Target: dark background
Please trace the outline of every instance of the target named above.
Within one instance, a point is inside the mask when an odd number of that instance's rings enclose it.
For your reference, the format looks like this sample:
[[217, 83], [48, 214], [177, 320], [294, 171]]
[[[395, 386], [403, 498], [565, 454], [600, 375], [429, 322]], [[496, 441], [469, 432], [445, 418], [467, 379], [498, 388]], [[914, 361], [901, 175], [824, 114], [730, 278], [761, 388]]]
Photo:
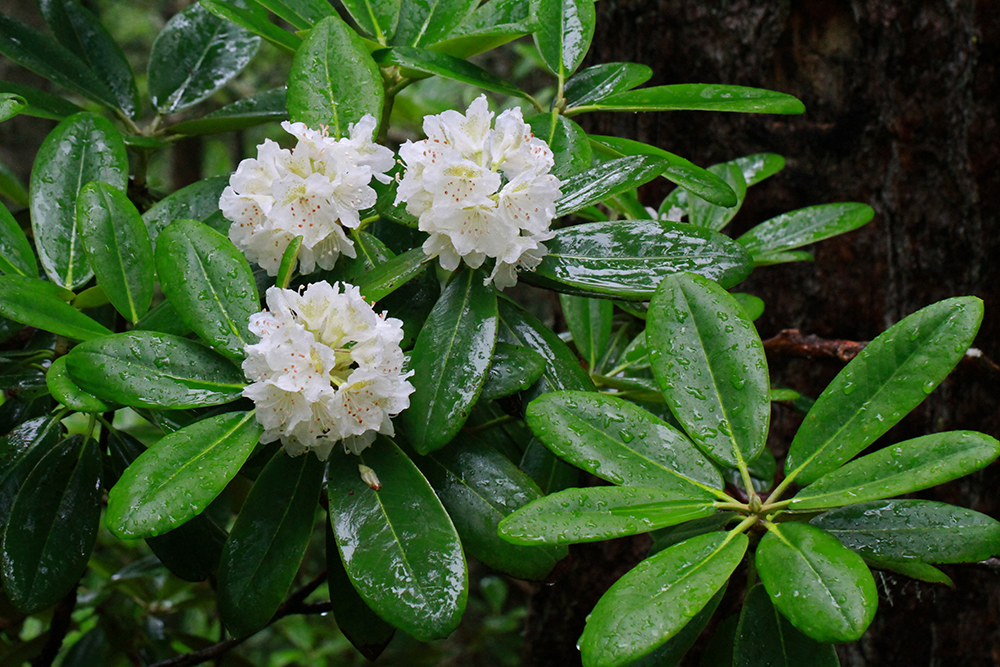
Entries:
[[[809, 205], [841, 201], [866, 202], [876, 210], [875, 220], [860, 230], [815, 246], [815, 262], [761, 268], [739, 288], [763, 298], [768, 307], [757, 325], [764, 339], [788, 327], [830, 338], [869, 340], [902, 317], [932, 302], [956, 295], [977, 295], [986, 302], [986, 315], [976, 343], [987, 358], [1000, 359], [1000, 274], [1000, 1], [839, 0], [600, 0], [594, 44], [585, 65], [614, 61], [642, 62], [655, 70], [649, 85], [693, 82], [738, 84], [787, 92], [801, 99], [808, 109], [802, 117], [705, 113], [609, 114], [578, 117], [587, 131], [629, 137], [665, 148], [705, 166], [756, 152], [777, 152], [788, 158], [786, 170], [750, 190], [745, 205], [730, 227], [734, 236], [775, 215]], [[988, 564], [941, 566], [955, 580], [955, 590], [877, 574], [881, 605], [869, 632], [860, 642], [840, 647], [841, 664], [857, 667], [1000, 666], [1000, 574]], [[579, 664], [574, 646], [585, 617], [603, 591], [642, 557], [648, 543], [638, 539], [575, 548], [572, 568], [564, 578], [534, 596], [528, 627], [527, 666]], [[914, 412], [875, 446], [931, 432], [968, 428], [1000, 437], [998, 375], [987, 363], [964, 363]], [[918, 496], [954, 503], [1000, 518], [1000, 468], [996, 464], [979, 473]], [[773, 382], [816, 397], [843, 363], [770, 357]], [[776, 407], [771, 450], [783, 454], [801, 417], [786, 407]], [[657, 205], [670, 186], [660, 179], [641, 191], [646, 204]], [[720, 611], [737, 611], [742, 591], [729, 590]], [[697, 664], [705, 636], [685, 664]]]

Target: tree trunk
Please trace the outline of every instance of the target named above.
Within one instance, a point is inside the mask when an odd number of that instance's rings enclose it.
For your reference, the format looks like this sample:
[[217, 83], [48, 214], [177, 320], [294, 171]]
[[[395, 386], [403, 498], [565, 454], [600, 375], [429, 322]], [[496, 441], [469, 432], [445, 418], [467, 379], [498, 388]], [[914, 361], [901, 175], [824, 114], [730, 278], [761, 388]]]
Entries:
[[[788, 327], [830, 338], [868, 340], [906, 315], [942, 298], [972, 294], [986, 301], [986, 315], [976, 344], [988, 358], [1000, 359], [1000, 227], [1000, 3], [995, 1], [817, 0], [603, 0], [597, 4], [598, 26], [588, 63], [629, 61], [647, 64], [655, 71], [649, 85], [694, 82], [739, 84], [788, 92], [808, 107], [803, 117], [695, 112], [590, 115], [578, 119], [589, 132], [624, 136], [660, 146], [704, 166], [757, 152], [777, 152], [787, 157], [787, 169], [752, 189], [729, 231], [734, 236], [777, 214], [820, 203], [857, 200], [874, 206], [877, 218], [862, 230], [816, 245], [814, 262], [760, 268], [739, 289], [764, 298], [768, 308], [756, 325], [765, 339]], [[839, 649], [843, 666], [919, 667], [934, 665], [994, 666], [1000, 663], [1000, 583], [996, 569], [975, 564], [942, 567], [956, 581], [953, 589], [879, 575], [880, 608], [864, 639]], [[579, 664], [575, 643], [597, 591], [592, 585], [626, 569], [606, 552], [578, 552], [573, 570], [533, 600], [526, 665]], [[999, 375], [986, 363], [963, 365], [912, 414], [880, 440], [880, 445], [932, 432], [966, 428], [1000, 436]], [[917, 496], [960, 505], [1000, 517], [1000, 467], [993, 465], [984, 471]], [[772, 382], [816, 397], [843, 363], [771, 357]], [[782, 456], [802, 416], [780, 406], [774, 410], [771, 449]], [[645, 204], [657, 206], [669, 188], [661, 178], [640, 191]], [[697, 645], [685, 664], [696, 665], [701, 649]]]

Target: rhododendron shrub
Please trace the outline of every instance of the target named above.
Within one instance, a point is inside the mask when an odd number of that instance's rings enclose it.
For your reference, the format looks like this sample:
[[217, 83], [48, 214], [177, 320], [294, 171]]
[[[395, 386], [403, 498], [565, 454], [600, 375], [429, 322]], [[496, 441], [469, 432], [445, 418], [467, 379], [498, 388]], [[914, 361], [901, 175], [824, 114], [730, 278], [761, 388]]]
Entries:
[[[153, 43], [143, 94], [113, 35], [77, 0], [40, 2], [47, 33], [0, 14], [0, 53], [56, 83], [58, 94], [0, 82], [0, 122], [19, 114], [57, 121], [34, 159], [28, 191], [0, 170], [0, 516], [3, 607], [17, 610], [1, 649], [10, 664], [199, 664], [238, 649], [283, 656], [261, 631], [285, 618], [333, 612], [300, 625], [296, 641], [333, 624], [367, 659], [376, 659], [400, 628], [402, 649], [452, 635], [466, 612], [498, 616], [467, 636], [516, 635], [522, 616], [503, 612], [505, 580], [486, 576], [470, 605], [469, 560], [505, 576], [537, 582], [562, 576], [570, 544], [651, 533], [652, 552], [599, 598], [578, 641], [583, 665], [677, 664], [718, 610], [740, 607], [711, 641], [726, 665], [837, 665], [834, 643], [859, 640], [877, 612], [872, 567], [939, 584], [951, 582], [934, 564], [984, 560], [1000, 552], [1000, 522], [969, 509], [899, 497], [977, 471], [1000, 455], [998, 441], [973, 431], [938, 433], [880, 448], [882, 436], [933, 391], [969, 349], [983, 313], [978, 298], [956, 296], [910, 314], [867, 345], [814, 400], [773, 387], [754, 322], [765, 304], [735, 287], [760, 267], [812, 258], [807, 246], [869, 223], [874, 211], [861, 203], [823, 203], [763, 220], [735, 239], [725, 230], [754, 185], [781, 172], [784, 158], [760, 152], [703, 168], [661, 146], [588, 133], [573, 119], [593, 111], [658, 113], [673, 110], [798, 114], [804, 106], [789, 94], [717, 83], [644, 86], [653, 72], [634, 62], [580, 67], [594, 33], [594, 0], [496, 0], [452, 3], [273, 0], [201, 0], [173, 16]], [[167, 194], [149, 188], [148, 168], [181, 139], [258, 127], [269, 136], [233, 170]], [[544, 89], [530, 92], [468, 59], [528, 34], [549, 77]], [[223, 88], [251, 63], [263, 39], [291, 67], [286, 85], [220, 106]], [[782, 462], [767, 448], [772, 400], [807, 412]], [[482, 94], [435, 99], [420, 136], [398, 143], [390, 130], [420, 95], [450, 95], [464, 85]], [[651, 202], [640, 186], [660, 177], [677, 186], [660, 202]], [[452, 87], [414, 86], [431, 77], [451, 80]]]

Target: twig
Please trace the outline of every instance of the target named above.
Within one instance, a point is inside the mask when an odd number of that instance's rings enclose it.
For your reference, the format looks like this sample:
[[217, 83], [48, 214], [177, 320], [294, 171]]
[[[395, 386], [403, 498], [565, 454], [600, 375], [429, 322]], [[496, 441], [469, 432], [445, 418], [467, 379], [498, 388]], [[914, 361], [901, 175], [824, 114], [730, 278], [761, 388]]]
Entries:
[[71, 617], [77, 601], [77, 589], [79, 581], [72, 589], [57, 605], [54, 610], [50, 625], [48, 638], [40, 653], [31, 663], [31, 667], [50, 667], [57, 656], [71, 624]]
[[[268, 626], [286, 616], [296, 614], [316, 614], [328, 612], [333, 608], [330, 602], [304, 603], [305, 599], [326, 580], [327, 574], [324, 569], [315, 577], [288, 597], [280, 606], [268, 624]], [[188, 653], [155, 663], [149, 667], [189, 667], [201, 664], [220, 656], [246, 641], [252, 634], [241, 637], [234, 637], [217, 643], [200, 650]]]
[[811, 358], [835, 358], [845, 362], [853, 359], [868, 343], [836, 339], [826, 339], [810, 334], [802, 334], [798, 329], [787, 329], [781, 331], [775, 336], [763, 342], [765, 351], [770, 354]]

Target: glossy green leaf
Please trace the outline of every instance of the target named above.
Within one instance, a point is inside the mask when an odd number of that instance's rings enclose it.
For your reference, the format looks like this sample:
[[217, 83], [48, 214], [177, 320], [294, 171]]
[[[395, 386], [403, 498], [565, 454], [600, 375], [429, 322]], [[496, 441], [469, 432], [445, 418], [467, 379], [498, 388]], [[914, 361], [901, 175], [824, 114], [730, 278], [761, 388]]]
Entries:
[[237, 399], [245, 385], [242, 372], [227, 359], [200, 343], [169, 334], [149, 331], [134, 331], [97, 338], [77, 346], [67, 356], [68, 369], [74, 382], [84, 390], [100, 398], [135, 407], [165, 408], [174, 409], [217, 405]]
[[459, 26], [449, 32], [447, 38], [432, 45], [431, 49], [460, 58], [466, 58], [495, 48], [531, 32], [532, 28], [529, 13], [529, 3], [522, 0], [488, 0], [475, 9]]
[[390, 42], [394, 45], [424, 47], [435, 44], [445, 38], [455, 28], [463, 22], [476, 6], [476, 0], [409, 0], [401, 3], [399, 18], [395, 34]]
[[372, 37], [380, 44], [386, 44], [386, 40], [392, 37], [395, 32], [399, 19], [401, 0], [344, 0], [343, 4], [345, 8], [363, 32]]
[[733, 667], [802, 667], [806, 665], [813, 667], [840, 667], [834, 646], [816, 641], [801, 633], [779, 613], [772, 603], [769, 594], [762, 584], [757, 584], [746, 593], [735, 641]]
[[967, 509], [934, 501], [893, 499], [872, 501], [841, 507], [816, 517], [810, 522], [838, 538], [845, 546], [866, 556], [896, 560], [914, 560], [931, 563], [956, 563], [981, 561], [1000, 553], [1000, 522], [986, 515]]
[[726, 582], [741, 560], [749, 542], [745, 535], [714, 533], [693, 538], [646, 559], [615, 583], [599, 601], [590, 615], [579, 643], [584, 667], [621, 667], [649, 653], [677, 634], [713, 597]]
[[560, 302], [563, 314], [570, 331], [573, 335], [573, 341], [580, 356], [588, 363], [588, 367], [593, 369], [604, 353], [610, 337], [612, 326], [613, 304], [605, 299], [596, 299], [560, 294]]
[[805, 251], [790, 251], [786, 252], [769, 253], [762, 255], [758, 255], [753, 258], [756, 267], [769, 266], [784, 263], [806, 261], [814, 261], [814, 257], [812, 253]]
[[487, 375], [479, 399], [480, 403], [508, 396], [527, 389], [542, 376], [545, 370], [545, 359], [539, 354], [527, 348], [502, 342], [497, 342]]
[[467, 570], [460, 540], [450, 519], [428, 482], [404, 453], [389, 440], [380, 437], [371, 448], [361, 452], [356, 461], [373, 469], [381, 481], [380, 490], [374, 490], [362, 481], [354, 458], [333, 460], [328, 469], [328, 497], [331, 521], [342, 561], [353, 584], [369, 606], [383, 619], [422, 641], [443, 638], [457, 627], [466, 603], [468, 588]]
[[118, 312], [131, 322], [135, 322], [148, 310], [153, 296], [154, 274], [153, 248], [146, 228], [139, 213], [123, 191], [104, 183], [92, 182], [82, 187], [77, 200], [77, 222], [87, 259], [105, 293]]
[[734, 512], [719, 512], [706, 518], [692, 520], [678, 525], [661, 529], [650, 533], [652, 544], [649, 554], [651, 556], [670, 547], [697, 536], [720, 531], [725, 529], [727, 525], [742, 517]]
[[589, 49], [594, 34], [596, 18], [596, 12], [593, 0], [531, 0], [531, 13], [535, 23], [534, 39], [538, 51], [547, 67], [563, 81], [575, 72]]
[[592, 160], [592, 150], [587, 135], [581, 127], [573, 121], [560, 114], [540, 113], [524, 119], [531, 127], [534, 134], [546, 141], [553, 152], [555, 164], [551, 173], [562, 181], [566, 180], [591, 168]]
[[792, 501], [791, 509], [810, 509], [833, 507], [906, 494], [935, 486], [969, 474], [986, 466], [1000, 456], [1000, 442], [990, 436], [970, 431], [956, 431], [929, 435], [888, 446], [876, 452], [852, 461], [820, 478], [798, 493]]
[[224, 548], [219, 568], [218, 583], [219, 610], [224, 623], [233, 636], [245, 636], [258, 631], [267, 625], [285, 597], [297, 573], [313, 530], [315, 514], [323, 481], [324, 465], [310, 453], [293, 458], [279, 451], [271, 459], [258, 477], [237, 518]]
[[294, 55], [302, 41], [300, 37], [274, 24], [264, 16], [224, 0], [200, 0], [200, 4], [209, 12], [220, 19], [230, 22], [256, 35], [272, 44], [289, 55]]
[[82, 108], [63, 98], [28, 86], [21, 85], [6, 81], [0, 81], [0, 93], [15, 95], [25, 100], [27, 106], [18, 113], [25, 115], [60, 121], [71, 115], [81, 112]]
[[530, 502], [541, 498], [541, 492], [532, 480], [513, 463], [491, 447], [461, 434], [446, 447], [416, 461], [453, 521], [467, 553], [489, 567], [520, 579], [542, 580], [568, 552], [565, 548], [550, 546], [521, 546], [509, 543], [498, 536], [497, 527], [507, 517]]
[[17, 608], [25, 613], [37, 613], [57, 603], [75, 586], [85, 569], [97, 536], [101, 510], [101, 460], [100, 447], [96, 441], [76, 435], [63, 440], [42, 458], [27, 477], [12, 506], [3, 539], [2, 567], [4, 591]]
[[41, 0], [39, 6], [42, 14], [58, 43], [70, 51], [83, 61], [112, 94], [117, 103], [117, 107], [128, 117], [135, 117], [140, 108], [138, 91], [133, 73], [121, 48], [106, 29], [94, 15], [75, 0]]
[[29, 419], [18, 424], [4, 436], [0, 436], [0, 531], [7, 521], [10, 509], [24, 481], [37, 464], [62, 439], [62, 426], [61, 421], [52, 417], [46, 416]]
[[337, 627], [356, 649], [370, 661], [377, 659], [394, 635], [395, 628], [376, 614], [361, 597], [351, 582], [343, 565], [329, 521], [326, 527], [326, 549], [327, 579], [332, 609]]
[[745, 198], [747, 186], [740, 167], [732, 163], [723, 163], [709, 167], [708, 171], [722, 179], [736, 196], [736, 201], [734, 205], [727, 207], [721, 207], [694, 194], [689, 194], [687, 204], [688, 222], [703, 227], [718, 231], [725, 227], [732, 219], [740, 209]]
[[53, 361], [46, 372], [46, 382], [49, 392], [56, 401], [73, 410], [80, 412], [106, 412], [113, 409], [111, 405], [84, 391], [77, 386], [69, 376], [66, 366], [66, 359], [64, 355]]
[[613, 196], [635, 188], [661, 174], [670, 164], [666, 159], [654, 156], [640, 155], [619, 158], [607, 161], [567, 179], [560, 184], [562, 195], [556, 202], [556, 216], [560, 217], [598, 203]]
[[77, 222], [77, 199], [81, 188], [90, 181], [100, 181], [124, 191], [127, 185], [128, 163], [125, 145], [119, 133], [107, 119], [90, 113], [81, 113], [68, 118], [57, 126], [44, 140], [35, 159], [30, 182], [30, 204], [33, 235], [43, 269], [53, 282], [71, 289], [85, 284], [93, 274], [86, 260]]
[[114, 94], [98, 76], [79, 58], [72, 52], [53, 40], [51, 36], [40, 32], [6, 15], [0, 14], [0, 53], [47, 79], [103, 105], [116, 109], [119, 103]]
[[0, 122], [5, 121], [17, 115], [26, 109], [28, 105], [27, 101], [21, 96], [11, 93], [0, 93]]
[[17, 275], [0, 276], [0, 316], [59, 335], [79, 340], [88, 340], [110, 334], [110, 330], [74, 308], [53, 293], [54, 284]]
[[465, 270], [454, 277], [442, 294], [423, 327], [413, 349], [410, 362], [414, 375], [410, 380], [416, 390], [410, 397], [410, 406], [401, 416], [408, 440], [419, 453], [426, 454], [447, 444], [463, 425], [482, 388], [497, 339], [497, 303], [494, 288], [483, 284], [481, 272]]
[[184, 337], [192, 332], [186, 325], [173, 306], [167, 300], [163, 300], [147, 312], [135, 325], [135, 329], [161, 332]]
[[38, 269], [34, 254], [24, 232], [6, 207], [0, 202], [0, 273], [9, 274], [16, 274], [32, 278], [38, 276]]
[[739, 619], [739, 614], [732, 614], [721, 621], [716, 627], [710, 638], [699, 662], [697, 667], [733, 667], [735, 636]]
[[252, 451], [263, 431], [251, 412], [227, 413], [207, 418], [165, 436], [139, 456], [123, 473], [120, 480], [110, 491], [105, 522], [110, 531], [122, 539], [146, 538], [159, 535], [178, 527], [205, 510], [237, 473]]
[[744, 293], [732, 292], [731, 296], [739, 303], [745, 318], [753, 322], [762, 315], [765, 309], [765, 304], [763, 300], [758, 297]]
[[245, 257], [228, 239], [201, 223], [191, 220], [179, 220], [166, 227], [159, 236], [156, 251], [156, 262], [162, 290], [186, 324], [206, 342], [221, 353], [235, 360], [243, 360], [245, 347], [255, 341], [248, 329], [249, 317], [261, 309], [252, 271]]
[[567, 390], [592, 391], [594, 386], [587, 372], [581, 368], [577, 358], [565, 343], [548, 327], [531, 315], [505, 299], [498, 299], [499, 323], [498, 341], [527, 348], [541, 355], [545, 360], [545, 369], [541, 378], [525, 401], [530, 401], [533, 397], [549, 391]]
[[[251, 97], [234, 102], [204, 116], [176, 124], [168, 128], [171, 132], [188, 135], [199, 135], [241, 130], [270, 122], [285, 121], [288, 117], [286, 106], [286, 92], [284, 87], [262, 91]], [[199, 183], [219, 181], [227, 185], [229, 176], [216, 176], [187, 187], [193, 187]], [[182, 214], [175, 217], [203, 219], [189, 214]], [[180, 191], [161, 201], [157, 206], [177, 195]], [[216, 197], [216, 211], [218, 199]]]
[[371, 54], [377, 64], [384, 67], [394, 65], [433, 75], [437, 75], [472, 85], [487, 90], [514, 97], [525, 97], [526, 93], [516, 86], [469, 62], [449, 55], [428, 50], [403, 46], [398, 46], [377, 51]]
[[752, 323], [745, 318], [738, 303], [718, 285], [692, 273], [665, 278], [651, 302], [647, 322], [647, 338], [652, 369], [668, 405], [690, 437], [716, 461], [725, 466], [738, 467], [754, 459], [765, 445], [770, 416], [769, 381], [763, 346]]
[[875, 211], [868, 205], [856, 203], [842, 203], [814, 206], [790, 212], [770, 219], [756, 226], [736, 240], [742, 244], [757, 258], [781, 253], [859, 228], [873, 219]]
[[731, 161], [740, 166], [747, 186], [752, 186], [781, 171], [785, 165], [785, 157], [772, 153], [759, 153], [735, 159]]
[[237, 75], [252, 60], [262, 40], [241, 27], [215, 16], [196, 3], [172, 17], [157, 36], [153, 44], [149, 59], [148, 87], [152, 103], [161, 114], [175, 113], [194, 105], [208, 97]]
[[654, 71], [646, 65], [627, 62], [611, 62], [592, 66], [580, 71], [566, 81], [564, 91], [567, 107], [571, 108], [584, 105], [614, 94], [629, 90], [649, 80]]
[[307, 30], [311, 28], [317, 23], [327, 17], [333, 16], [337, 13], [326, 0], [254, 0], [260, 5], [266, 8], [299, 30]]
[[677, 84], [639, 89], [614, 94], [588, 105], [576, 107], [568, 115], [590, 111], [656, 111], [689, 110], [720, 111], [748, 113], [801, 114], [805, 109], [804, 105], [793, 96], [773, 91], [730, 85], [708, 84]]
[[15, 173], [0, 160], [0, 196], [5, 197], [15, 204], [22, 207], [27, 207], [29, 203], [27, 191]]
[[842, 546], [838, 540], [826, 532], [804, 523], [787, 522], [779, 524], [768, 524], [769, 531], [759, 543], [756, 554], [756, 563], [759, 576], [776, 608], [800, 631], [818, 642], [835, 642], [854, 641], [860, 638], [874, 617], [878, 599], [874, 579], [861, 557]]
[[666, 642], [647, 655], [631, 663], [628, 667], [678, 667], [681, 663], [682, 659], [697, 641], [715, 613], [727, 590], [728, 584], [724, 584], [701, 610], [675, 635]]
[[698, 490], [722, 489], [722, 481], [718, 472], [708, 459], [681, 433], [650, 413], [628, 402], [609, 395], [592, 392], [563, 391], [545, 394], [533, 401], [527, 408], [527, 423], [537, 438], [562, 459], [614, 484], [689, 492], [699, 498], [702, 494]]
[[716, 514], [714, 494], [697, 488], [679, 491], [668, 491], [652, 488], [623, 486], [568, 489], [531, 502], [500, 522], [499, 533], [505, 539], [515, 544], [566, 544], [607, 540], [647, 532]]
[[322, 20], [312, 29], [294, 58], [288, 80], [287, 107], [292, 121], [305, 123], [311, 127], [328, 126], [331, 136], [338, 139], [347, 135], [349, 125], [358, 122], [365, 114], [371, 114], [378, 121], [381, 117], [384, 98], [384, 87], [379, 70], [359, 36], [336, 15]]
[[181, 219], [192, 219], [202, 221], [219, 210], [219, 201], [222, 192], [229, 183], [229, 175], [219, 175], [200, 180], [179, 190], [164, 198], [144, 213], [142, 217], [154, 242], [162, 230], [173, 221]]
[[865, 562], [873, 569], [889, 571], [904, 575], [909, 578], [930, 583], [939, 583], [954, 588], [955, 584], [950, 577], [940, 570], [932, 565], [918, 561], [910, 560], [896, 560], [884, 559], [869, 555], [862, 555]]
[[750, 274], [753, 265], [749, 255], [736, 243], [720, 233], [686, 224], [649, 220], [627, 220], [583, 224], [562, 229], [546, 244], [548, 252], [535, 272], [521, 274], [524, 280], [564, 292], [589, 296], [600, 296], [642, 301], [650, 299], [663, 279], [684, 272], [694, 273], [727, 287], [737, 284]]
[[905, 318], [872, 341], [837, 375], [816, 401], [793, 439], [785, 466], [788, 475], [796, 475], [800, 484], [807, 484], [838, 467], [868, 446], [924, 400], [955, 366], [974, 339], [983, 315], [982, 301], [974, 297], [958, 297], [935, 303]]
[[669, 163], [660, 175], [690, 192], [718, 206], [731, 207], [738, 205], [737, 195], [729, 183], [711, 170], [700, 168], [684, 158], [647, 144], [632, 140], [609, 136], [589, 135], [590, 140], [600, 145], [599, 149], [616, 157], [623, 155], [648, 155], [665, 159]]

